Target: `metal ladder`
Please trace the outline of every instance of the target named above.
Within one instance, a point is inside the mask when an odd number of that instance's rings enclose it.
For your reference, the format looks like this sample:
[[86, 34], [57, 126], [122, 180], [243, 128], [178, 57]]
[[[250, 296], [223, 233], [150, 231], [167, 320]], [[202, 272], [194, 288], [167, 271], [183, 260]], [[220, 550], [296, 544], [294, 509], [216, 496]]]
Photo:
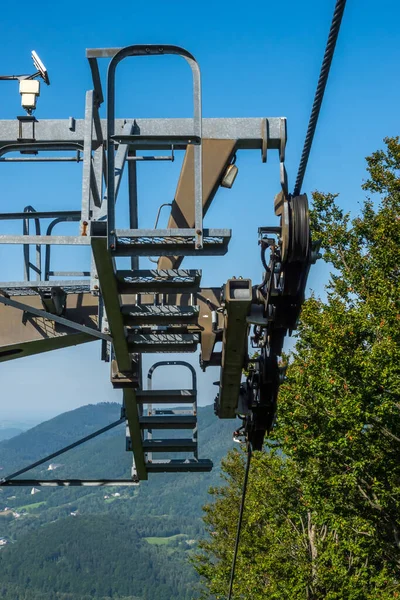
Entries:
[[[197, 459], [197, 446], [196, 376], [192, 366], [180, 361], [155, 363], [148, 376], [149, 389], [143, 392], [141, 378], [141, 355], [145, 353], [178, 353], [195, 352], [201, 340], [201, 331], [197, 323], [200, 309], [196, 305], [196, 293], [199, 289], [201, 272], [197, 270], [168, 269], [139, 270], [139, 257], [203, 255], [218, 255], [226, 253], [231, 234], [230, 230], [208, 230], [203, 228], [201, 87], [199, 68], [193, 56], [183, 49], [173, 46], [131, 46], [114, 53], [109, 65], [107, 84], [107, 228], [104, 221], [92, 222], [92, 247], [106, 316], [102, 328], [111, 333], [113, 339], [112, 384], [124, 390], [124, 401], [128, 422], [128, 439], [127, 448], [133, 451], [136, 472], [139, 479], [147, 478], [148, 472], [209, 471], [212, 467], [212, 461]], [[122, 145], [126, 146], [126, 155], [139, 149], [153, 149], [194, 146], [194, 228], [158, 229], [135, 229], [119, 230], [115, 228], [116, 168], [116, 156]], [[163, 135], [162, 129], [151, 136], [141, 136], [131, 125], [121, 134], [115, 133], [115, 70], [120, 61], [129, 56], [178, 54], [190, 64], [193, 76], [194, 113], [191, 130], [181, 136]], [[155, 368], [162, 365], [182, 365], [192, 370], [193, 390], [151, 391], [151, 377]], [[153, 439], [152, 432], [155, 427], [152, 423], [157, 425], [156, 430], [192, 428], [192, 439]], [[192, 404], [191, 413], [178, 414], [173, 408], [153, 411], [152, 404], [187, 404], [189, 399]], [[192, 453], [194, 458], [169, 458], [155, 461], [152, 457], [153, 452], [176, 453]], [[131, 256], [132, 270], [116, 270], [115, 261], [120, 256]], [[144, 413], [143, 405], [148, 405]]]
[[[137, 392], [137, 399], [140, 405], [140, 426], [144, 434], [143, 447], [145, 451], [146, 467], [148, 472], [203, 472], [212, 470], [212, 461], [206, 459], [198, 460], [197, 389], [196, 373], [192, 365], [184, 361], [159, 361], [150, 368], [147, 377], [147, 390], [141, 390]], [[152, 378], [155, 370], [163, 366], [181, 366], [190, 370], [192, 377], [192, 389], [152, 390]], [[165, 430], [179, 432], [183, 430], [191, 430], [192, 436], [184, 438], [180, 437], [166, 438], [159, 435]], [[193, 454], [193, 458], [167, 458], [153, 459], [153, 453], [179, 454], [184, 453]], [[153, 405], [165, 407], [154, 409]], [[130, 448], [130, 439], [128, 435], [128, 448]], [[157, 430], [157, 437], [152, 436]], [[178, 403], [180, 408], [175, 408]]]
[[[230, 230], [203, 229], [202, 134], [201, 85], [200, 69], [194, 57], [185, 49], [170, 45], [134, 45], [119, 50], [112, 58], [109, 65], [107, 79], [107, 226], [108, 247], [115, 256], [182, 256], [206, 254], [217, 255], [226, 253], [230, 237]], [[160, 149], [186, 148], [192, 144], [194, 148], [194, 202], [195, 224], [194, 228], [166, 229], [138, 229], [116, 230], [115, 225], [115, 193], [116, 189], [115, 172], [115, 155], [114, 150], [116, 145], [126, 145], [128, 151], [135, 151], [139, 148]], [[165, 135], [161, 130], [151, 135], [142, 135], [133, 128], [131, 133], [116, 133], [115, 128], [115, 77], [117, 65], [126, 58], [132, 56], [159, 56], [168, 54], [177, 55], [185, 59], [192, 70], [193, 82], [193, 99], [194, 111], [191, 130], [185, 135]]]

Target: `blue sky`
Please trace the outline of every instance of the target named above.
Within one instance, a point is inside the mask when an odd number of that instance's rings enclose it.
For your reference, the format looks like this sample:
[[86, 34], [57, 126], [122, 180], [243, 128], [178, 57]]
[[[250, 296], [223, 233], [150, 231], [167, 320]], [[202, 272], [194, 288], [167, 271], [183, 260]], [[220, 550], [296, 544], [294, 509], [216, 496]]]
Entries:
[[[217, 117], [287, 116], [288, 122], [287, 166], [290, 189], [293, 185], [335, 0], [224, 2], [153, 1], [149, 2], [55, 2], [21, 2], [2, 5], [0, 74], [30, 72], [30, 51], [35, 48], [50, 71], [51, 87], [42, 86], [36, 114], [37, 119], [83, 117], [85, 92], [91, 85], [90, 72], [84, 55], [87, 47], [123, 46], [138, 43], [170, 43], [188, 48], [200, 63], [203, 85], [203, 115]], [[394, 0], [348, 0], [342, 27], [303, 188], [309, 195], [314, 189], [340, 193], [340, 204], [355, 215], [365, 194], [359, 189], [365, 174], [365, 156], [382, 146], [384, 136], [399, 134], [399, 41], [400, 3]], [[89, 402], [120, 399], [119, 393], [112, 391], [108, 376], [108, 366], [100, 362], [98, 342], [82, 347], [2, 364], [0, 405], [5, 418], [43, 418]], [[205, 221], [209, 227], [231, 227], [234, 234], [228, 256], [209, 259], [187, 259], [184, 266], [202, 268], [204, 285], [219, 285], [234, 275], [260, 280], [262, 270], [257, 243], [257, 226], [276, 223], [272, 208], [273, 197], [280, 187], [277, 157], [271, 153], [267, 165], [262, 165], [259, 152], [242, 152], [238, 157], [239, 174], [233, 190], [220, 190]], [[191, 116], [190, 72], [185, 62], [175, 57], [129, 61], [118, 72], [117, 115], [126, 117]], [[81, 165], [2, 165], [1, 211], [22, 210], [27, 203], [38, 209], [79, 209]], [[139, 175], [140, 226], [152, 226], [158, 205], [173, 198], [180, 160], [173, 164], [144, 165]], [[0, 119], [13, 119], [21, 113], [17, 82], [1, 82]], [[21, 250], [4, 247], [0, 248], [0, 280], [22, 278]], [[81, 268], [88, 255], [59, 251], [54, 257], [59, 268]], [[200, 403], [207, 404], [214, 400], [216, 372], [200, 377]], [[309, 287], [322, 294], [327, 277], [326, 266], [319, 264], [310, 272]], [[172, 387], [189, 384], [180, 372]], [[160, 375], [160, 386], [168, 378]]]

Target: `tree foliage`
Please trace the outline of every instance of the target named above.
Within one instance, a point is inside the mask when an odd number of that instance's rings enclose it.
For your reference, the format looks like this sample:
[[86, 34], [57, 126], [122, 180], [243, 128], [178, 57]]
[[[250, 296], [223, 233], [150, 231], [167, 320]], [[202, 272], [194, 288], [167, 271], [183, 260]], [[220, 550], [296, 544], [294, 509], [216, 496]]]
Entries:
[[[254, 454], [250, 475], [235, 587], [235, 599], [315, 599], [383, 600], [400, 597], [400, 347], [400, 144], [398, 138], [387, 138], [385, 148], [367, 158], [368, 178], [362, 188], [375, 196], [365, 199], [358, 216], [352, 218], [340, 208], [334, 194], [314, 193], [311, 217], [314, 239], [321, 239], [324, 259], [332, 271], [324, 300], [313, 296], [304, 303], [295, 349], [287, 373], [287, 379], [280, 392], [278, 425], [268, 445], [270, 452]], [[203, 542], [203, 554], [196, 559], [197, 569], [205, 579], [207, 590], [217, 598], [226, 598], [243, 474], [244, 457], [238, 452], [229, 455], [224, 464], [226, 486], [211, 490], [215, 502], [207, 507], [205, 520], [212, 535]]]

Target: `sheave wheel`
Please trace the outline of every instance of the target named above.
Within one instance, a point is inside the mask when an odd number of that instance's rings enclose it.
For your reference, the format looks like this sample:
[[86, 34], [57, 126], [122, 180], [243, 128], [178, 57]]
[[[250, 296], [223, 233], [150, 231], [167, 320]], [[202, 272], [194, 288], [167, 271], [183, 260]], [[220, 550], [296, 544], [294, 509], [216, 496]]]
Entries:
[[289, 262], [306, 262], [309, 256], [310, 239], [309, 210], [307, 196], [303, 194], [299, 196], [291, 198], [289, 202], [290, 210], [290, 225], [291, 241], [289, 255]]

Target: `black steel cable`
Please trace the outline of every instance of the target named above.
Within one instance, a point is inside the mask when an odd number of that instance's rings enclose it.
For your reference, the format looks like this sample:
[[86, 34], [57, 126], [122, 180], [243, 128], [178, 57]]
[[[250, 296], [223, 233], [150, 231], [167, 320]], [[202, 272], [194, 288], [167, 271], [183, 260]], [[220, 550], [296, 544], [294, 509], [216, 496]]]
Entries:
[[242, 496], [239, 514], [239, 518], [238, 523], [236, 536], [234, 553], [231, 570], [230, 585], [229, 589], [228, 600], [231, 600], [232, 596], [233, 585], [235, 573], [236, 562], [239, 544], [244, 507], [248, 478], [251, 460], [252, 452], [252, 448], [249, 442], [247, 450], [247, 461], [243, 485]]
[[313, 104], [298, 171], [293, 195], [297, 196], [300, 194], [312, 144], [321, 107], [333, 57], [341, 23], [346, 3], [346, 0], [337, 0], [322, 64]]

